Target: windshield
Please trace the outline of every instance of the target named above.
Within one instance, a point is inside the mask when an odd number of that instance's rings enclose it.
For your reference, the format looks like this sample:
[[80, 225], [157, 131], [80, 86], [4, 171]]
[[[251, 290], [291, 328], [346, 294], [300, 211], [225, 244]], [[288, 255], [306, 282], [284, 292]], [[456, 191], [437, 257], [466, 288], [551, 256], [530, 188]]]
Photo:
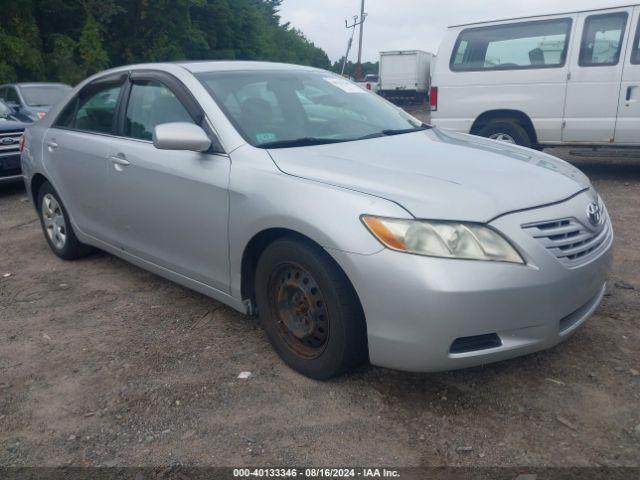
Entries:
[[9, 116], [12, 112], [12, 111], [4, 102], [0, 101], [0, 117], [5, 117]]
[[67, 92], [71, 90], [71, 87], [64, 85], [50, 85], [40, 86], [20, 86], [20, 91], [27, 105], [32, 107], [47, 106], [53, 106], [64, 97]]
[[342, 78], [328, 72], [290, 71], [239, 71], [235, 72], [211, 72], [196, 75], [246, 140], [254, 146], [265, 148], [279, 148], [346, 141], [384, 135], [405, 133], [426, 127], [421, 122], [366, 90]]

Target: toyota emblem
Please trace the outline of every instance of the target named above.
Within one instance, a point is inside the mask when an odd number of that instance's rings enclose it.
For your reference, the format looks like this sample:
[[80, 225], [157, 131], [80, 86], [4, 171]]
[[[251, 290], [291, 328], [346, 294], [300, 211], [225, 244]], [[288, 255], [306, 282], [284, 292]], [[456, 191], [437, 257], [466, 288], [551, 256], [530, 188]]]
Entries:
[[602, 214], [600, 205], [597, 203], [592, 203], [587, 206], [587, 216], [590, 223], [595, 227], [599, 226], [602, 221]]

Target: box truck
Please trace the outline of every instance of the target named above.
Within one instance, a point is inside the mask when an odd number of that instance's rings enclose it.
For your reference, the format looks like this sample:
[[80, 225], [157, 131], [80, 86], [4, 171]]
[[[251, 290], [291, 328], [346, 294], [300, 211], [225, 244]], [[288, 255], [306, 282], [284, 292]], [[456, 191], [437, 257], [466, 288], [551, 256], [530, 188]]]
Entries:
[[379, 74], [380, 79], [379, 94], [389, 100], [396, 103], [419, 103], [427, 101], [430, 84], [430, 76], [431, 68], [435, 55], [428, 52], [416, 50], [408, 51], [388, 51], [380, 53]]

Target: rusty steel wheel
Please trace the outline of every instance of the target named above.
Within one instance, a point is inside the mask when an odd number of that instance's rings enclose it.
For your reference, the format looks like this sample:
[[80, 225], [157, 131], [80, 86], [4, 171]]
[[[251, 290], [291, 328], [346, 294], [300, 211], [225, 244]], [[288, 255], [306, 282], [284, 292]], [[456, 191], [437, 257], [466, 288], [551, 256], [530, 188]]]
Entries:
[[255, 274], [255, 298], [261, 322], [270, 341], [281, 358], [293, 369], [311, 378], [326, 379], [340, 374], [367, 360], [367, 342], [365, 318], [359, 300], [348, 278], [326, 251], [308, 240], [293, 236], [275, 240], [265, 248], [258, 261]]
[[309, 359], [317, 358], [325, 349], [329, 335], [329, 314], [326, 308], [326, 303], [321, 290], [312, 275], [299, 265], [287, 262], [276, 268], [270, 277], [268, 289], [269, 301], [272, 317], [278, 324], [277, 332], [286, 345], [298, 356]]

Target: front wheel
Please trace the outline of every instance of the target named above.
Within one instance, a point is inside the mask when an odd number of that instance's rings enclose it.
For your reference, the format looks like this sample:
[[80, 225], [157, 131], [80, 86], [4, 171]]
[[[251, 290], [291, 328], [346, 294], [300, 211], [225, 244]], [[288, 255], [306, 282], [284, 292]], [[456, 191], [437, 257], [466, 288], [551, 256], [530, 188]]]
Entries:
[[298, 238], [286, 238], [274, 242], [265, 249], [258, 262], [255, 279], [256, 298], [260, 319], [270, 341], [281, 358], [293, 369], [311, 378], [325, 379], [344, 373], [367, 359], [366, 327], [363, 312], [355, 291], [346, 276], [331, 257], [321, 248]]
[[495, 140], [530, 148], [531, 148], [533, 143], [528, 133], [521, 125], [510, 119], [504, 119], [502, 120], [493, 120], [479, 130], [478, 130], [477, 134], [481, 136]]

